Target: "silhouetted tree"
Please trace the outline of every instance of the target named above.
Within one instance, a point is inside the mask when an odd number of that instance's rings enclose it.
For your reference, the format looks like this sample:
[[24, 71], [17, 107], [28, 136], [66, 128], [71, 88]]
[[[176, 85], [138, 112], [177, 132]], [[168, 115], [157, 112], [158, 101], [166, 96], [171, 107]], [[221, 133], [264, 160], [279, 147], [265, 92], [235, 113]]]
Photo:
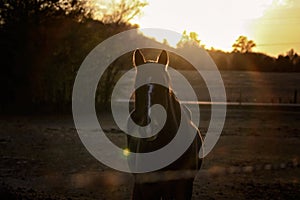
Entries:
[[91, 11], [88, 7], [86, 1], [74, 0], [25, 0], [27, 1], [21, 0], [2, 0], [0, 3], [0, 8], [1, 12], [0, 17], [2, 24], [13, 24], [17, 23], [18, 24], [22, 23], [23, 24], [32, 23], [36, 24], [48, 18], [56, 18], [62, 16], [69, 15], [73, 18], [78, 18], [79, 21], [86, 17], [87, 18], [91, 17]]
[[279, 55], [277, 59], [276, 60], [276, 67], [277, 71], [295, 72], [299, 72], [300, 70], [300, 58], [298, 54], [293, 50], [295, 49], [290, 49], [289, 51], [284, 54]]
[[[98, 44], [110, 36], [134, 27], [128, 24], [112, 24], [106, 25], [99, 21], [93, 20], [91, 13], [94, 11], [89, 8], [89, 1], [71, 0], [5, 0], [0, 2], [0, 47], [1, 53], [0, 58], [1, 62], [0, 87], [1, 92], [0, 105], [0, 113], [4, 108], [8, 109], [13, 108], [18, 110], [21, 108], [31, 111], [33, 106], [37, 108], [40, 106], [49, 110], [55, 109], [64, 110], [70, 110], [72, 87], [77, 71], [86, 55]], [[111, 79], [115, 77], [119, 66], [115, 66], [116, 70], [112, 70], [112, 73], [107, 76], [111, 78], [103, 87], [111, 87]]]
[[100, 19], [102, 22], [110, 24], [120, 24], [124, 23], [126, 24], [130, 22], [133, 18], [141, 14], [142, 10], [141, 9], [147, 5], [149, 4], [144, 1], [136, 0], [121, 0], [119, 1], [113, 0], [106, 4], [107, 5], [102, 5], [103, 8], [99, 8], [99, 11], [94, 13], [95, 17]]
[[293, 60], [293, 58], [296, 54], [296, 53], [293, 48], [289, 50], [286, 54], [290, 59], [291, 60]]
[[286, 54], [286, 56], [288, 56], [292, 63], [295, 65], [299, 62], [299, 58], [300, 59], [298, 54], [297, 54], [293, 48], [289, 50]]
[[253, 40], [247, 40], [249, 39], [245, 36], [239, 36], [239, 37], [232, 46], [233, 48], [233, 52], [237, 52], [244, 53], [252, 52], [252, 50], [256, 45]]

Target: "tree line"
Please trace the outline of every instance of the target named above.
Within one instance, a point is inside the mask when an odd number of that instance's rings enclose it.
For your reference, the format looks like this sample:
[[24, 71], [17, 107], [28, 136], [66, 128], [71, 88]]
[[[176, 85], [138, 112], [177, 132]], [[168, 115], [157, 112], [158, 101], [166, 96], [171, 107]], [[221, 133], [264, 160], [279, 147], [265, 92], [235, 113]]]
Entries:
[[[266, 54], [257, 52], [253, 52], [253, 49], [256, 45], [254, 41], [249, 39], [245, 36], [239, 36], [235, 42], [232, 46], [234, 51], [230, 52], [226, 52], [218, 50], [212, 48], [206, 50], [212, 58], [216, 64], [219, 70], [244, 70], [249, 71], [272, 72], [300, 72], [300, 56], [292, 49], [285, 53], [287, 54], [278, 55], [278, 57], [273, 57]], [[181, 39], [178, 43], [176, 48], [182, 49], [191, 53], [192, 54], [198, 50], [197, 48], [205, 48], [205, 46], [198, 37], [197, 33], [193, 32], [188, 33], [184, 31]], [[193, 66], [189, 66], [190, 69]]]
[[91, 1], [69, 0], [0, 0], [0, 47], [1, 52], [0, 56], [1, 62], [0, 88], [1, 92], [0, 105], [0, 112], [29, 112], [34, 112], [38, 111], [49, 112], [70, 112], [71, 104], [72, 87], [78, 70], [86, 55], [98, 44], [109, 37], [117, 33], [138, 27], [136, 25], [132, 25], [128, 22], [132, 17], [139, 14], [141, 8], [147, 4], [138, 0], [124, 1], [119, 1], [107, 10], [102, 10], [103, 16], [99, 15], [100, 19], [95, 19], [96, 12], [87, 4]]
[[[92, 1], [69, 0], [0, 0], [0, 57], [1, 61], [0, 88], [1, 92], [0, 105], [0, 112], [71, 112], [72, 88], [78, 70], [86, 55], [98, 44], [114, 34], [138, 27], [129, 23], [130, 19], [141, 13], [141, 9], [148, 4], [138, 0], [130, 0], [112, 1], [106, 7], [110, 9], [94, 10], [93, 6], [88, 3]], [[249, 48], [254, 45], [243, 46], [237, 43], [235, 52], [228, 53], [212, 49], [208, 51], [220, 70], [254, 70], [259, 71], [300, 72], [300, 57], [292, 51], [285, 55], [274, 58], [260, 53], [256, 53], [240, 48]], [[114, 61], [107, 70], [96, 95], [96, 101], [100, 108], [105, 108], [109, 100], [112, 88], [120, 70], [131, 67], [131, 52]], [[177, 48], [188, 49], [192, 54], [196, 52], [191, 46], [203, 46], [196, 33], [189, 34], [185, 32]], [[172, 65], [179, 69], [192, 69], [188, 62], [171, 54]], [[150, 38], [144, 38], [146, 43]]]

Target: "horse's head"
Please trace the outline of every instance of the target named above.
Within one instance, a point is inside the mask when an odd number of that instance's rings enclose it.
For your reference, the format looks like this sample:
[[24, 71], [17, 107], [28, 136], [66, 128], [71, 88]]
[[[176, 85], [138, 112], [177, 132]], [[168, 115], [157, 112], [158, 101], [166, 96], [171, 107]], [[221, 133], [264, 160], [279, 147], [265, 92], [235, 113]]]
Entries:
[[[155, 61], [151, 60], [146, 60], [141, 51], [136, 49], [133, 55], [133, 65], [136, 70], [136, 86], [139, 81], [147, 80], [148, 84], [142, 86], [136, 89], [135, 94], [135, 107], [136, 111], [141, 112], [149, 116], [149, 109], [152, 105], [156, 104], [160, 104], [166, 108], [167, 108], [168, 104], [168, 100], [171, 91], [170, 86], [170, 78], [167, 69], [169, 61], [168, 53], [164, 49], [160, 54]], [[154, 79], [159, 80], [168, 87], [157, 84], [151, 83]], [[145, 64], [151, 64], [146, 70], [142, 70], [138, 67]]]
[[[128, 143], [130, 151], [141, 153], [152, 152], [162, 148], [171, 142], [176, 135], [180, 127], [184, 130], [187, 130], [187, 134], [190, 134], [190, 130], [195, 128], [193, 127], [189, 116], [186, 113], [187, 109], [181, 107], [180, 103], [171, 89], [170, 78], [167, 69], [169, 61], [168, 53], [166, 51], [162, 51], [155, 61], [145, 59], [145, 58], [140, 50], [136, 50], [133, 55], [133, 65], [136, 69], [135, 98], [135, 105], [134, 109], [131, 113], [129, 122], [128, 123], [128, 130], [137, 133], [143, 138], [129, 136]], [[165, 121], [158, 118], [164, 114], [158, 116], [157, 114], [150, 113], [155, 104], [159, 104], [165, 108], [166, 114]], [[188, 165], [193, 166], [198, 158], [196, 155], [195, 158], [190, 161], [189, 157], [183, 160], [188, 162], [181, 165]], [[133, 165], [137, 164], [136, 160], [133, 159]], [[193, 143], [193, 149], [196, 143]], [[177, 162], [174, 166], [178, 165]]]

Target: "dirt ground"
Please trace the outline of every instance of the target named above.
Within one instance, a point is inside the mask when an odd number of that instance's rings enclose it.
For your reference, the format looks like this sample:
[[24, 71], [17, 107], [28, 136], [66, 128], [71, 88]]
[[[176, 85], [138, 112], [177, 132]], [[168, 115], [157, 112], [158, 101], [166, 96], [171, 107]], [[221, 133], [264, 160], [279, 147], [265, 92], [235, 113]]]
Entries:
[[[7, 200], [16, 199], [75, 199], [81, 200], [104, 199], [130, 199], [133, 183], [132, 175], [115, 171], [103, 165], [90, 155], [82, 144], [78, 136], [72, 120], [72, 116], [0, 116], [0, 142], [1, 146], [0, 181], [0, 189], [1, 199]], [[213, 150], [205, 159], [202, 168], [199, 172], [194, 183], [193, 199], [300, 199], [300, 109], [292, 107], [285, 108], [269, 107], [237, 107], [228, 108], [225, 126], [219, 141]], [[102, 123], [110, 139], [121, 146], [125, 145], [124, 135], [104, 117]], [[209, 115], [203, 114], [200, 126], [201, 131], [204, 135], [209, 121]]]

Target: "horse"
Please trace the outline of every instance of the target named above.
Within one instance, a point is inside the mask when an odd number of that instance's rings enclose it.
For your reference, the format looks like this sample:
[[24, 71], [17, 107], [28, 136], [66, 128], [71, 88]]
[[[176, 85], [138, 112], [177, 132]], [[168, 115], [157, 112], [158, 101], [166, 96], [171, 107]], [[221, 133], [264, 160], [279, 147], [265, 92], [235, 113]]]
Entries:
[[[134, 177], [135, 181], [132, 196], [132, 200], [149, 200], [172, 199], [179, 200], [183, 199], [187, 200], [192, 198], [193, 182], [195, 177], [202, 164], [202, 159], [199, 158], [199, 151], [202, 145], [202, 140], [200, 132], [196, 126], [191, 122], [191, 114], [187, 107], [180, 104], [171, 87], [171, 80], [167, 69], [169, 61], [169, 56], [166, 50], [162, 50], [156, 60], [146, 60], [140, 49], [136, 49], [133, 54], [132, 61], [136, 71], [136, 82], [141, 77], [151, 80], [152, 76], [159, 76], [164, 82], [167, 87], [154, 83], [148, 83], [137, 88], [134, 93], [134, 106], [129, 117], [138, 125], [142, 127], [150, 123], [150, 117], [149, 111], [151, 106], [155, 104], [160, 104], [166, 111], [167, 115], [165, 123], [160, 131], [154, 136], [143, 138], [136, 137], [131, 135], [127, 135], [127, 148], [130, 152], [141, 153], [152, 152], [162, 148], [174, 138], [181, 122], [183, 121], [197, 133], [191, 144], [183, 154], [176, 160], [172, 163], [164, 167], [153, 172], [139, 173], [134, 173]], [[164, 66], [156, 74], [147, 76], [139, 71], [139, 66], [148, 63], [160, 64]], [[128, 131], [138, 131], [132, 125], [128, 123]], [[130, 163], [135, 165], [135, 157], [132, 157]], [[184, 115], [181, 114], [181, 106], [183, 106]], [[192, 134], [188, 132], [185, 134]]]

